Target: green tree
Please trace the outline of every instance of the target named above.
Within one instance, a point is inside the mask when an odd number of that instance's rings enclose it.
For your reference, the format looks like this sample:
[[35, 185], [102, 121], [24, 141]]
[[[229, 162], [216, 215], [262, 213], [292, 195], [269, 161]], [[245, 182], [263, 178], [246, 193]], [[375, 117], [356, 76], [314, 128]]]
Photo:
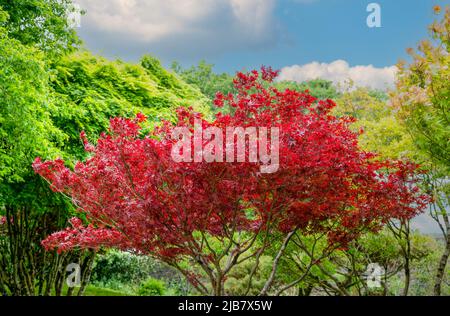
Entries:
[[290, 81], [283, 81], [277, 82], [276, 87], [281, 91], [288, 89], [299, 91], [303, 91], [308, 90], [312, 96], [322, 100], [329, 99], [333, 99], [337, 98], [340, 94], [335, 87], [332, 82], [327, 80], [321, 79], [316, 79], [307, 81], [301, 83]]
[[360, 87], [355, 89], [351, 86], [336, 99], [337, 107], [332, 111], [339, 116], [351, 116], [358, 120], [352, 125], [352, 129], [356, 132], [362, 131], [359, 137], [359, 144], [365, 150], [379, 154], [381, 158], [399, 159], [406, 158], [417, 161], [421, 160], [417, 151], [407, 130], [396, 116], [394, 109], [388, 105], [385, 94], [365, 88]]
[[[392, 103], [398, 111], [398, 116], [408, 130], [416, 146], [426, 157], [431, 170], [435, 171], [429, 182], [429, 189], [434, 195], [436, 202], [432, 215], [440, 225], [445, 241], [446, 246], [439, 263], [435, 279], [435, 296], [440, 294], [444, 275], [450, 253], [450, 214], [448, 210], [450, 203], [448, 173], [450, 169], [450, 73], [450, 7], [446, 7], [442, 19], [433, 23], [430, 28], [431, 40], [425, 40], [420, 43], [416, 52], [413, 48], [408, 50], [412, 58], [412, 62], [408, 64], [404, 62], [398, 63], [399, 71], [396, 91], [392, 95]], [[435, 7], [436, 13], [440, 13], [440, 7]]]
[[[281, 294], [293, 287], [297, 286], [297, 294], [302, 296], [314, 294], [337, 295], [397, 295], [399, 291], [397, 285], [400, 271], [404, 268], [405, 262], [403, 256], [402, 246], [407, 239], [398, 240], [388, 228], [376, 233], [367, 233], [351, 243], [346, 249], [329, 249], [326, 239], [322, 235], [304, 236], [293, 236], [294, 243], [286, 248], [279, 269], [276, 294]], [[414, 232], [411, 237], [411, 261], [414, 268], [427, 259], [436, 243], [433, 238]], [[380, 283], [381, 287], [377, 288], [368, 287], [367, 277], [370, 272], [368, 268], [371, 264], [377, 264], [380, 268]]]
[[[3, 31], [0, 37], [0, 186], [0, 216], [5, 216], [3, 225], [0, 225], [0, 289], [3, 293], [21, 295], [49, 294], [53, 285], [56, 293], [60, 293], [64, 273], [58, 270], [61, 264], [75, 260], [77, 255], [62, 257], [43, 251], [39, 241], [56, 228], [60, 227], [67, 219], [70, 204], [51, 192], [46, 184], [31, 171], [31, 164], [37, 154], [52, 157], [61, 153], [58, 147], [64, 140], [64, 134], [53, 124], [50, 113], [56, 110], [51, 100], [51, 89], [48, 83], [49, 77], [42, 53], [37, 49], [23, 45], [17, 40], [11, 39]], [[76, 259], [86, 262], [85, 257]]]
[[[213, 69], [214, 65], [203, 60], [199, 62], [199, 64], [185, 69], [177, 62], [172, 62], [171, 69], [186, 82], [199, 88], [202, 93], [212, 101], [215, 97], [216, 93], [220, 91], [224, 94], [232, 93], [236, 92], [233, 85], [233, 76], [227, 73], [215, 73]], [[335, 99], [339, 94], [336, 88], [331, 81], [320, 79], [316, 79], [299, 83], [291, 81], [279, 81], [274, 84], [275, 87], [281, 91], [288, 89], [299, 91], [309, 90], [310, 94], [319, 99]]]
[[235, 92], [233, 85], [233, 77], [226, 73], [216, 74], [213, 70], [214, 65], [202, 60], [197, 66], [192, 66], [184, 70], [178, 62], [172, 62], [171, 69], [182, 78], [185, 82], [198, 87], [203, 94], [211, 100], [215, 98], [216, 93], [220, 91], [225, 94]]
[[208, 101], [196, 88], [189, 85], [164, 69], [158, 60], [150, 56], [144, 56], [139, 64], [126, 63], [119, 60], [111, 61], [99, 56], [95, 56], [88, 52], [78, 52], [62, 58], [54, 64], [51, 74], [50, 84], [52, 88], [53, 99], [58, 109], [51, 114], [54, 124], [67, 136], [63, 146], [64, 151], [73, 157], [63, 156], [66, 160], [71, 161], [74, 156], [78, 159], [84, 159], [84, 149], [78, 135], [84, 130], [88, 136], [98, 135], [108, 127], [110, 118], [119, 116], [128, 117], [134, 117], [139, 111], [148, 116], [151, 123], [150, 128], [162, 118], [174, 121], [176, 114], [175, 109], [181, 106], [191, 106], [197, 111], [209, 116], [209, 108]]
[[397, 90], [393, 93], [392, 102], [399, 111], [399, 116], [408, 128], [416, 146], [437, 163], [448, 168], [450, 167], [450, 105], [449, 101], [450, 91], [450, 39], [450, 7], [447, 8], [442, 21], [434, 23], [430, 28], [432, 40], [425, 40], [420, 43], [417, 52], [412, 49], [408, 50], [413, 60], [410, 64], [398, 63], [399, 71], [397, 85]]
[[1, 0], [0, 7], [8, 16], [8, 20], [1, 23], [0, 25], [6, 29], [8, 37], [19, 40], [23, 44], [29, 46], [33, 46], [51, 55], [58, 55], [67, 53], [73, 51], [81, 43], [75, 31], [71, 26], [68, 18], [71, 13], [75, 13], [77, 9], [73, 4], [73, 0]]

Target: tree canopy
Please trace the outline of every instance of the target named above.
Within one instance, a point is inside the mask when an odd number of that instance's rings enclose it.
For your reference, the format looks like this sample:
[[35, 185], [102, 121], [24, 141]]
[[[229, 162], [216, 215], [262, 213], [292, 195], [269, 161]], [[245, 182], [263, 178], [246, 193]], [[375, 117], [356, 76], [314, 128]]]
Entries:
[[72, 0], [3, 0], [0, 4], [0, 10], [8, 17], [4, 21], [0, 22], [0, 26], [5, 28], [8, 36], [21, 42], [22, 44], [40, 49], [49, 56], [63, 55], [73, 51], [79, 46], [81, 42], [78, 37], [68, 18], [71, 13], [75, 13], [76, 9]]

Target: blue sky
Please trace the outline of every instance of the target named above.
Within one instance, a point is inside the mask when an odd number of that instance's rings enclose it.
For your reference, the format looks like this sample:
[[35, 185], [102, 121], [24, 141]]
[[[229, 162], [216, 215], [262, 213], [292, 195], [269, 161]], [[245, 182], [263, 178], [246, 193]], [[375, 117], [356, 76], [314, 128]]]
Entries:
[[[175, 59], [185, 66], [192, 65], [203, 59], [216, 65], [215, 71], [232, 73], [238, 70], [259, 68], [263, 64], [282, 70], [283, 79], [300, 81], [319, 77], [327, 77], [337, 82], [348, 76], [359, 84], [380, 88], [392, 86], [395, 73], [394, 66], [400, 58], [407, 58], [406, 48], [414, 46], [420, 40], [427, 37], [427, 26], [435, 19], [432, 6], [449, 4], [447, 0], [212, 0], [76, 0], [88, 13], [82, 18], [79, 33], [88, 48], [107, 57], [135, 61], [146, 52], [156, 56], [167, 66]], [[366, 11], [367, 5], [373, 2], [380, 4], [382, 28], [368, 28], [366, 18], [370, 13]]]
[[[394, 65], [401, 58], [406, 57], [405, 50], [427, 36], [427, 27], [435, 17], [432, 10], [432, 4], [444, 4], [446, 1], [420, 0], [380, 0], [376, 1], [354, 0], [318, 0], [305, 3], [286, 0], [280, 0], [277, 6], [275, 15], [281, 24], [283, 40], [274, 48], [257, 51], [240, 52], [214, 59], [221, 70], [231, 68], [249, 66], [253, 67], [265, 62], [276, 67], [283, 67], [292, 64], [301, 64], [314, 61], [329, 62], [339, 59], [347, 60], [351, 65], [360, 64], [364, 65], [371, 64], [378, 67]], [[381, 6], [382, 28], [369, 28], [366, 24], [366, 19], [368, 15], [366, 11], [367, 4], [377, 2]]]

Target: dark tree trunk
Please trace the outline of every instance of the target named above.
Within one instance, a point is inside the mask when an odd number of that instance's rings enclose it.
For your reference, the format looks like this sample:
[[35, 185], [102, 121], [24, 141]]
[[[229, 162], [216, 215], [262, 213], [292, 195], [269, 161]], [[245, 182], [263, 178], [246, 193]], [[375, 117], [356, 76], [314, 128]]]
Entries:
[[440, 296], [441, 294], [441, 288], [446, 268], [450, 254], [450, 224], [448, 216], [444, 215], [444, 224], [445, 222], [447, 233], [444, 235], [445, 239], [445, 248], [443, 253], [440, 259], [438, 267], [435, 278], [434, 293], [435, 296]]
[[[68, 219], [60, 214], [58, 207], [47, 211], [36, 211], [29, 207], [9, 205], [3, 205], [6, 215], [6, 223], [0, 226], [0, 295], [26, 296], [47, 295], [63, 295], [63, 286], [66, 276], [65, 268], [69, 263], [78, 261], [79, 253], [59, 255], [54, 252], [46, 252], [40, 243], [43, 239], [53, 232], [59, 230], [66, 225]], [[90, 264], [91, 268], [93, 259], [92, 254]], [[84, 275], [89, 278], [90, 273]]]
[[79, 290], [77, 294], [77, 296], [83, 296], [86, 288], [89, 283], [93, 268], [93, 265], [95, 258], [96, 253], [93, 250], [92, 252], [88, 252], [84, 257], [83, 263], [81, 267], [82, 271], [81, 281], [81, 285]]

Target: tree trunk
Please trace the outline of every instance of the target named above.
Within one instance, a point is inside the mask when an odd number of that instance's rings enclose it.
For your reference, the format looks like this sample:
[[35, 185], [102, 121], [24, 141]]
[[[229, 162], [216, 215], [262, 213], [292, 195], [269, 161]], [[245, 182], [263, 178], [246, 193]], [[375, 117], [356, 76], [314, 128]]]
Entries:
[[79, 290], [77, 294], [77, 296], [83, 296], [86, 288], [89, 283], [93, 268], [93, 264], [95, 259], [96, 254], [95, 250], [91, 252], [87, 253], [82, 266], [82, 276], [81, 285]]
[[5, 205], [6, 221], [0, 228], [0, 295], [26, 296], [45, 295], [63, 295], [62, 286], [65, 281], [65, 266], [73, 260], [73, 255], [65, 254], [59, 255], [54, 252], [46, 252], [39, 243], [51, 233], [66, 225], [65, 214], [60, 214], [59, 209], [48, 208], [47, 212], [40, 213], [27, 206]]
[[268, 292], [274, 281], [276, 272], [277, 272], [279, 262], [288, 244], [292, 237], [296, 232], [296, 230], [294, 230], [289, 233], [288, 233], [283, 242], [275, 258], [272, 266], [272, 270], [270, 275], [259, 295], [262, 296], [267, 296]]
[[438, 267], [435, 278], [434, 293], [435, 296], [440, 296], [441, 294], [441, 288], [445, 271], [450, 253], [450, 225], [449, 221], [448, 216], [444, 216], [444, 221], [446, 226], [447, 232], [445, 236], [446, 245], [445, 243], [445, 249], [440, 259]]
[[409, 292], [411, 275], [410, 266], [411, 250], [410, 229], [409, 223], [408, 221], [405, 225], [405, 231], [406, 247], [404, 256], [405, 258], [405, 265], [404, 269], [405, 277], [405, 283], [403, 292], [403, 296], [407, 296]]

